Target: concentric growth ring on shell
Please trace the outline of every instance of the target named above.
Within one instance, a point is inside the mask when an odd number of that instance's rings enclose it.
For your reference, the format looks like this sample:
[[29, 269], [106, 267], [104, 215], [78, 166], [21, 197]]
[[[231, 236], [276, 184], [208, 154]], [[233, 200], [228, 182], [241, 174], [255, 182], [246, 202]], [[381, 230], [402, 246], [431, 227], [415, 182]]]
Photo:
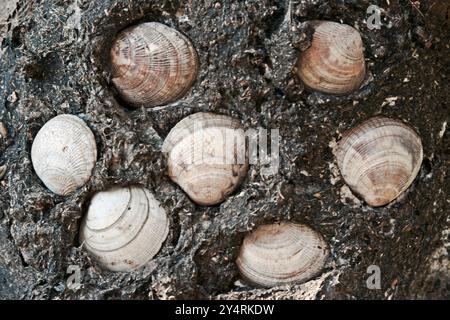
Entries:
[[303, 282], [309, 280], [321, 272], [325, 264], [329, 253], [328, 246], [321, 235], [307, 226], [293, 223], [285, 222], [260, 226], [254, 231], [245, 237], [238, 257], [236, 262], [242, 277], [251, 284], [268, 287], [286, 284], [296, 282]]
[[168, 156], [168, 171], [170, 178], [180, 186], [189, 196], [192, 200], [201, 205], [213, 205], [222, 202], [228, 195], [234, 191], [246, 175], [248, 168], [248, 160], [245, 148], [245, 134], [239, 121], [227, 116], [200, 112], [187, 117], [180, 121], [170, 132], [163, 143], [162, 151]]
[[343, 135], [343, 138], [339, 141], [336, 156], [339, 169], [345, 181], [353, 191], [360, 195], [370, 206], [380, 206], [385, 205], [394, 200], [411, 185], [420, 170], [423, 154], [421, 138], [414, 130], [401, 121], [384, 117], [373, 117]]
[[87, 250], [103, 267], [112, 271], [131, 271], [145, 264], [157, 254], [168, 234], [169, 222], [165, 211], [150, 191], [144, 188], [136, 187], [127, 187], [123, 188], [116, 188], [96, 193], [92, 199], [87, 213], [83, 220], [80, 231], [80, 240]]
[[301, 53], [297, 63], [297, 71], [300, 78], [308, 88], [326, 93], [338, 95], [348, 94], [356, 90], [361, 86], [366, 74], [362, 40], [358, 31], [350, 26], [328, 21], [313, 21], [309, 22], [315, 30], [310, 47], [305, 51]]
[[198, 61], [197, 54], [189, 39], [178, 31], [160, 23], [148, 22], [131, 27], [121, 32], [114, 41], [111, 50], [112, 80], [122, 99], [133, 106], [155, 106], [170, 103], [184, 96], [194, 83], [198, 73]]

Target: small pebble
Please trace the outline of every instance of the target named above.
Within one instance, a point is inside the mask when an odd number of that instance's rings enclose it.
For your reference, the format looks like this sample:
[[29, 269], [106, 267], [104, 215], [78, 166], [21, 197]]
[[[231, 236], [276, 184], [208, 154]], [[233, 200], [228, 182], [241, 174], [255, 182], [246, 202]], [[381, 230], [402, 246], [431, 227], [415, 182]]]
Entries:
[[0, 123], [0, 137], [4, 139], [7, 139], [8, 133], [8, 131], [5, 125], [1, 122]]

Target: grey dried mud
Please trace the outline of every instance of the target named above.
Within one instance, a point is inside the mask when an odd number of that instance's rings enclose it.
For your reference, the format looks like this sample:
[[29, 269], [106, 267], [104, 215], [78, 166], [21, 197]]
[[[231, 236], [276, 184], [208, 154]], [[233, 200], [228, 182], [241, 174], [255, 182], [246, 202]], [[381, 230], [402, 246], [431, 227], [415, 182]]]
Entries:
[[[0, 256], [0, 298], [36, 299], [132, 298], [137, 299], [197, 298], [332, 298], [343, 299], [366, 298], [450, 298], [449, 237], [449, 132], [446, 128], [449, 120], [449, 1], [391, 1], [389, 6], [380, 1], [284, 1], [278, 0], [212, 1], [139, 0], [133, 1], [43, 0], [39, 2], [20, 0], [7, 18], [1, 16], [0, 103], [0, 120], [8, 134], [0, 137]], [[260, 165], [252, 166], [242, 186], [222, 204], [212, 207], [196, 206], [167, 176], [160, 150], [162, 141], [173, 126], [185, 116], [200, 111], [210, 111], [240, 118], [245, 128], [279, 128], [281, 137], [279, 173], [270, 177], [261, 176]], [[402, 119], [417, 130], [423, 139], [425, 160], [418, 177], [405, 195], [389, 206], [374, 209], [344, 196], [343, 182], [336, 170], [330, 142], [365, 119], [378, 114]], [[199, 54], [201, 70], [197, 81], [185, 97], [172, 105], [149, 109], [134, 109], [120, 101], [112, 86], [108, 57], [112, 38], [125, 27], [144, 21], [158, 21], [181, 31], [191, 39]], [[159, 254], [147, 267], [131, 273], [112, 273], [101, 269], [78, 244], [78, 229], [92, 194], [111, 185], [143, 185], [153, 191], [169, 213], [171, 226], [168, 238]], [[243, 237], [258, 225], [287, 220], [306, 224], [323, 234], [331, 249], [331, 257], [322, 275], [304, 284], [264, 290], [248, 287], [240, 281], [235, 261]], [[362, 89], [351, 95], [337, 98], [310, 92], [294, 77], [292, 68], [300, 51], [308, 46], [313, 31], [302, 23], [313, 18], [345, 22], [360, 29], [371, 74]], [[30, 151], [33, 138], [45, 122], [60, 113], [76, 114], [86, 122], [95, 134], [99, 153], [93, 176], [87, 185], [68, 197], [60, 197], [47, 190], [31, 168]], [[382, 22], [393, 26], [370, 31], [365, 24], [366, 9], [372, 3], [385, 8]], [[381, 291], [366, 288], [367, 267], [374, 264], [381, 268]], [[77, 291], [67, 288], [67, 267], [77, 265], [82, 271], [82, 286]]]

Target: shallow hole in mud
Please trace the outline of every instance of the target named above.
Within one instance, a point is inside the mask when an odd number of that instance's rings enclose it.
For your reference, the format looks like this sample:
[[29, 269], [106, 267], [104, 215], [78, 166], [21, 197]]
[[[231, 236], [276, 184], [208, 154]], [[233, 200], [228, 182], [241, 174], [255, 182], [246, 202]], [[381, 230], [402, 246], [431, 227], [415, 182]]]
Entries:
[[422, 163], [422, 167], [421, 168], [422, 174], [419, 175], [423, 176], [422, 175], [426, 176], [432, 172], [433, 165], [431, 160], [428, 158], [424, 158]]
[[120, 300], [122, 297], [121, 290], [119, 289], [111, 289], [104, 293], [102, 299], [107, 300]]
[[25, 66], [24, 69], [25, 78], [28, 79], [44, 80], [46, 77], [46, 73], [44, 67], [37, 62], [35, 62]]
[[285, 16], [286, 14], [287, 8], [285, 7], [286, 3], [289, 4], [289, 1], [275, 1], [274, 5], [278, 6], [277, 7], [277, 8], [272, 15], [268, 16], [263, 22], [265, 25], [264, 29], [266, 38], [269, 39], [273, 33], [277, 31], [281, 26], [281, 25], [284, 21]]
[[58, 72], [63, 68], [63, 63], [59, 55], [55, 52], [51, 52], [46, 55], [42, 57], [38, 57], [31, 63], [25, 65], [23, 69], [24, 73], [26, 79], [31, 80], [43, 81], [54, 82], [58, 81], [61, 77]]
[[[167, 8], [171, 10], [169, 17], [166, 15], [159, 11], [152, 8], [152, 4], [149, 4], [149, 7], [139, 9], [141, 10], [140, 14], [133, 17], [122, 17], [120, 14], [108, 16], [103, 23], [103, 25], [118, 26], [112, 30], [107, 30], [99, 31], [98, 34], [103, 34], [101, 38], [97, 40], [92, 53], [94, 59], [94, 63], [99, 69], [103, 76], [99, 76], [101, 83], [107, 90], [120, 106], [131, 112], [138, 110], [142, 107], [149, 108], [148, 106], [133, 105], [126, 101], [122, 98], [112, 82], [112, 71], [110, 55], [111, 48], [114, 40], [121, 32], [131, 27], [148, 22], [158, 22], [173, 28], [185, 35], [189, 39], [191, 38], [183, 32], [187, 30], [185, 26], [182, 31], [178, 26], [177, 20], [175, 16], [176, 8]], [[174, 103], [184, 98], [182, 97], [172, 103]], [[185, 95], [189, 94], [189, 91], [185, 94]], [[126, 20], [132, 20], [130, 22]]]
[[17, 26], [12, 30], [11, 44], [12, 48], [16, 48], [22, 45], [27, 29], [25, 26], [21, 25]]
[[244, 238], [247, 233], [239, 233], [230, 237], [226, 237], [219, 235], [214, 244], [213, 248], [209, 245], [203, 246], [198, 250], [194, 257], [194, 261], [198, 269], [197, 281], [198, 285], [202, 287], [205, 292], [213, 295], [222, 292], [228, 292], [234, 289], [234, 282], [239, 279], [239, 272], [235, 263], [235, 261], [239, 253], [240, 246]]
[[[166, 240], [171, 246], [175, 248], [177, 245], [179, 241], [181, 233], [181, 227], [179, 222], [179, 218], [178, 214], [174, 214], [173, 212], [168, 212], [169, 219], [171, 220], [170, 226], [169, 227], [171, 236], [170, 239]], [[165, 242], [164, 244], [163, 242], [163, 248], [164, 246]]]

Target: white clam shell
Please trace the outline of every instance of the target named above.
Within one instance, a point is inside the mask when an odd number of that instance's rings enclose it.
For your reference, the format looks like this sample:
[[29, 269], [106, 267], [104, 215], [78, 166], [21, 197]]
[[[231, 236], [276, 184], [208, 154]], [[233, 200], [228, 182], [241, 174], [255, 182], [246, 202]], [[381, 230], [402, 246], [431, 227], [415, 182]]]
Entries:
[[365, 64], [363, 50], [363, 43], [359, 32], [351, 26], [329, 21], [311, 21], [310, 23], [314, 26], [315, 30], [310, 47], [300, 55], [297, 65], [298, 74], [306, 86], [314, 90], [337, 95], [347, 94], [359, 88], [365, 78]]
[[80, 233], [80, 240], [89, 252], [103, 267], [112, 271], [131, 271], [145, 264], [153, 258], [159, 251], [168, 234], [169, 222], [165, 211], [157, 200], [147, 189], [138, 187], [126, 187], [124, 188], [116, 188], [96, 193], [92, 199], [87, 213], [82, 223]]
[[227, 116], [200, 112], [187, 117], [181, 121], [170, 131], [163, 144], [162, 151], [167, 154], [169, 175], [189, 196], [192, 200], [201, 205], [212, 205], [222, 202], [229, 194], [233, 192], [245, 176], [248, 169], [248, 159], [245, 148], [245, 134], [239, 121]]
[[238, 258], [236, 262], [242, 277], [249, 283], [265, 287], [269, 287], [296, 282], [303, 282], [309, 280], [320, 273], [323, 268], [329, 253], [328, 246], [321, 235], [305, 225], [290, 223], [281, 223], [277, 224], [262, 225], [244, 238]]
[[394, 200], [412, 184], [420, 169], [423, 157], [422, 143], [419, 135], [411, 128], [399, 120], [390, 119], [385, 117], [373, 117], [346, 133], [339, 142], [336, 154], [339, 169], [345, 181], [353, 191], [362, 197], [370, 206], [382, 206]]
[[196, 51], [188, 38], [178, 31], [160, 23], [148, 22], [128, 28], [120, 33], [112, 45], [111, 54], [113, 78], [112, 80], [120, 95], [125, 101], [135, 106], [155, 106], [170, 103], [184, 96], [194, 83], [198, 73], [198, 60]]
[[84, 185], [90, 178], [97, 159], [97, 149], [94, 135], [87, 125], [79, 118], [73, 115], [63, 114], [53, 118], [42, 127], [34, 139], [31, 151], [31, 159], [36, 173], [49, 190], [60, 195], [68, 195], [74, 192], [78, 188]]

